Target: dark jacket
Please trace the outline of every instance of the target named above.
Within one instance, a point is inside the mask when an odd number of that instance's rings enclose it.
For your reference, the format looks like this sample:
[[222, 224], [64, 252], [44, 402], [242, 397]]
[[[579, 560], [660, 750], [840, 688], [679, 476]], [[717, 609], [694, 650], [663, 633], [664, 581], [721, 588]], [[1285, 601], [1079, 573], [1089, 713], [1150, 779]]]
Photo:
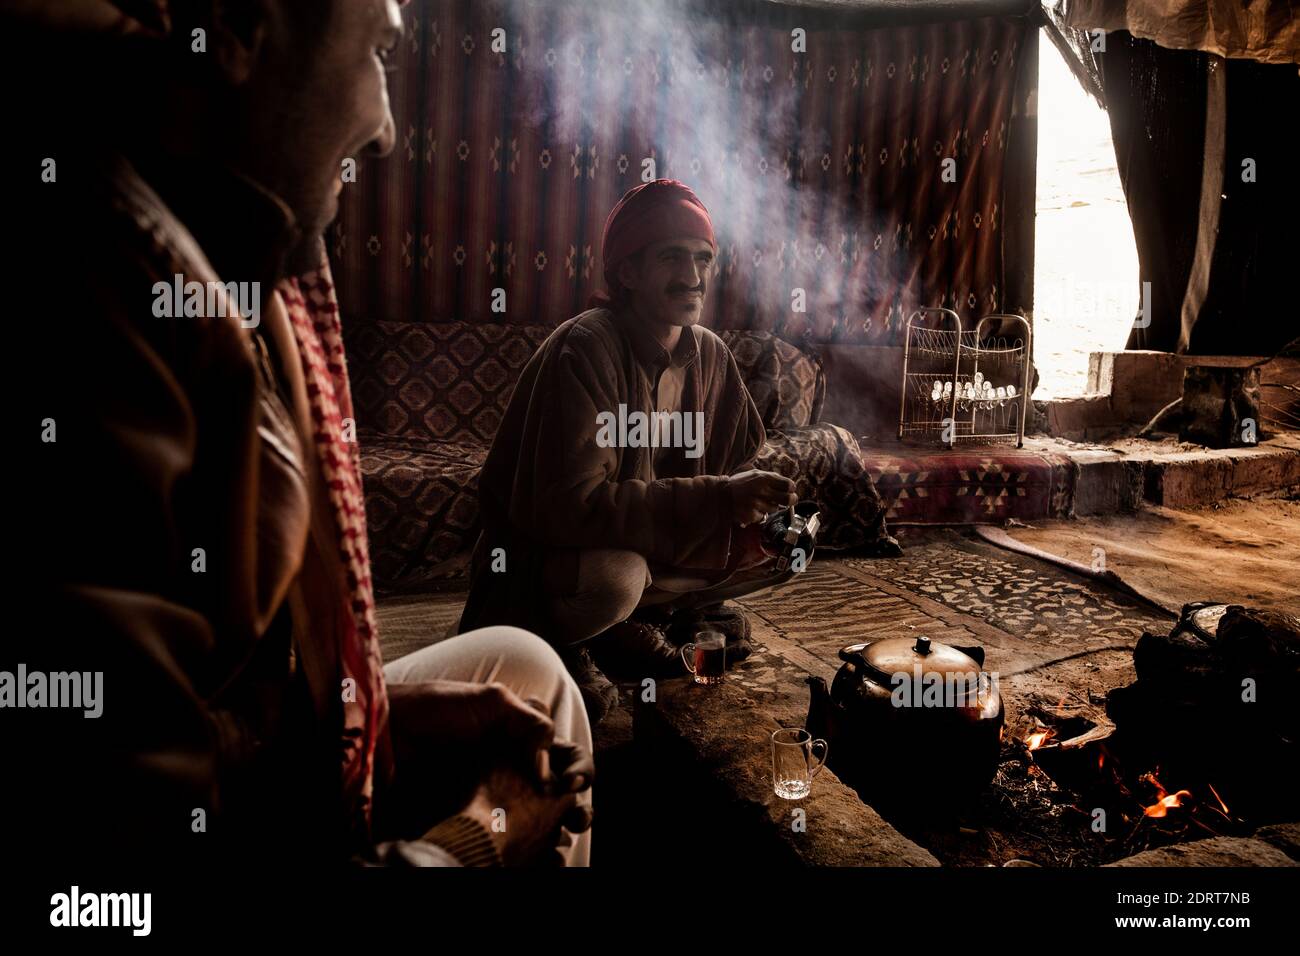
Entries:
[[[653, 412], [650, 370], [668, 359], [665, 351], [630, 314], [594, 308], [561, 324], [531, 359], [520, 377], [478, 481], [483, 529], [473, 554], [471, 591], [459, 625], [461, 632], [495, 623], [523, 627], [561, 645], [546, 611], [543, 565], [548, 579], [575, 588], [579, 551], [590, 547], [635, 550], [657, 564], [712, 572], [726, 568], [732, 545], [731, 501], [725, 477], [751, 464], [766, 437], [763, 425], [729, 349], [712, 331], [698, 326], [682, 330], [694, 355], [687, 365], [680, 411], [704, 413], [704, 443], [701, 457], [677, 456], [673, 477], [654, 477], [652, 447], [602, 447], [596, 418], [600, 413]], [[497, 548], [505, 558], [505, 573], [491, 569]]]
[[[73, 801], [81, 841], [129, 838], [141, 853], [204, 849], [197, 821], [207, 826], [209, 849], [238, 837], [313, 841], [340, 849], [347, 840], [347, 808], [339, 805], [339, 680], [334, 627], [342, 579], [310, 447], [306, 394], [291, 328], [274, 286], [280, 258], [297, 237], [287, 210], [249, 183], [193, 169], [167, 180], [188, 203], [192, 232], [126, 160], [92, 154], [62, 163], [66, 183], [49, 192], [30, 225], [43, 240], [27, 272], [35, 287], [58, 291], [28, 329], [28, 356], [50, 370], [27, 397], [57, 432], [28, 459], [29, 506], [49, 522], [21, 542], [48, 612], [42, 627], [20, 643], [28, 670], [103, 672], [104, 710], [98, 720], [27, 711], [35, 813], [57, 817]], [[264, 282], [259, 328], [243, 328], [238, 318], [157, 318], [155, 284], [219, 279], [195, 236], [227, 252], [223, 275]], [[69, 247], [60, 232], [74, 221], [81, 257], [58, 254]], [[46, 837], [55, 840], [61, 824], [52, 821]]]
[[[178, 865], [339, 862], [369, 848], [343, 781], [339, 610], [351, 598], [315, 450], [306, 387], [296, 340], [276, 286], [300, 237], [292, 215], [278, 198], [212, 162], [178, 162], [137, 146], [157, 127], [154, 98], [124, 96], [110, 82], [132, 58], [155, 64], [154, 41], [106, 45], [98, 32], [67, 37], [7, 22], [0, 32], [5, 87], [15, 91], [13, 127], [24, 133], [0, 161], [14, 189], [7, 213], [4, 406], [23, 432], [18, 467], [7, 461], [10, 623], [0, 643], [0, 673], [102, 674], [101, 716], [89, 718], [76, 708], [0, 708], [0, 737], [8, 745], [0, 805], [9, 858], [75, 868], [80, 862], [120, 869], [169, 859]], [[260, 283], [261, 317], [255, 329], [235, 315], [161, 318], [158, 291], [179, 276], [185, 281]], [[458, 840], [481, 856], [484, 842], [453, 821], [447, 842], [372, 856], [449, 863]], [[391, 747], [384, 727], [376, 756], [377, 789], [389, 779]], [[121, 141], [148, 158], [133, 163], [111, 148]], [[67, 69], [43, 69], [61, 57]], [[41, 175], [56, 160], [58, 176]]]

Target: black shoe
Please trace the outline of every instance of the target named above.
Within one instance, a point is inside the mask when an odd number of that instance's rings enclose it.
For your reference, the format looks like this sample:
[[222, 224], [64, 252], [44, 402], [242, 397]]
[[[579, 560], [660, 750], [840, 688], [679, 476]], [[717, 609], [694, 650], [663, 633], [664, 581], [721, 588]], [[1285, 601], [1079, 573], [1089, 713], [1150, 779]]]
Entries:
[[699, 631], [712, 630], [722, 632], [726, 639], [726, 660], [728, 664], [743, 661], [753, 653], [753, 646], [750, 640], [751, 627], [746, 613], [730, 601], [698, 608], [684, 609], [675, 613], [667, 630], [668, 639], [677, 645], [684, 645], [694, 640]]
[[610, 628], [593, 638], [589, 645], [594, 659], [602, 669], [613, 675], [634, 679], [671, 677], [685, 674], [686, 670], [678, 648], [668, 641], [660, 628], [635, 619], [629, 619]]
[[903, 549], [896, 538], [886, 533], [876, 540], [863, 546], [862, 550], [863, 556], [879, 558], [891, 558], [903, 556]]
[[598, 669], [585, 647], [559, 650], [560, 656], [579, 688], [587, 711], [590, 725], [595, 728], [618, 704], [618, 691], [614, 684]]
[[629, 619], [657, 628], [667, 634], [667, 629], [672, 620], [673, 612], [670, 604], [651, 604], [635, 608]]

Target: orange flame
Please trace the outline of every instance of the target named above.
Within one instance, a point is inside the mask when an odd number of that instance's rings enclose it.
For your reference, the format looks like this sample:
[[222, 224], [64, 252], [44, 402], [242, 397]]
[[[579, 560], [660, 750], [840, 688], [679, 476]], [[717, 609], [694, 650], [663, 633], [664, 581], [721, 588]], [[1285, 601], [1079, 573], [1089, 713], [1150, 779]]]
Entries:
[[1157, 803], [1145, 808], [1145, 816], [1159, 818], [1166, 816], [1170, 808], [1182, 807], [1182, 797], [1192, 797], [1189, 790], [1180, 790], [1175, 793], [1161, 797]]
[[1213, 786], [1207, 783], [1207, 786], [1219, 804], [1225, 816], [1229, 814], [1229, 810], [1224, 802]]
[[1153, 786], [1157, 792], [1158, 799], [1156, 803], [1146, 807], [1144, 811], [1146, 817], [1161, 818], [1165, 817], [1171, 808], [1178, 808], [1183, 806], [1182, 800], [1185, 796], [1189, 798], [1193, 795], [1187, 790], [1180, 790], [1173, 794], [1168, 793], [1152, 771], [1141, 776], [1140, 780]]
[[1046, 742], [1055, 736], [1055, 731], [1050, 728], [1029, 734], [1024, 740], [1028, 750], [1031, 751], [1041, 748]]

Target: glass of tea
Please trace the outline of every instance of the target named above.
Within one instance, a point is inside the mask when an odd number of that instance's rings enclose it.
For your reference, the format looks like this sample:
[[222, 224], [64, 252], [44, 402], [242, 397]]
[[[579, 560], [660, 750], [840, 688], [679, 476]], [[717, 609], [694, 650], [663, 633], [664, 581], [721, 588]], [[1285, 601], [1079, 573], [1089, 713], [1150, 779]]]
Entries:
[[[789, 800], [798, 800], [807, 797], [810, 793], [812, 780], [824, 765], [828, 755], [828, 743], [822, 738], [813, 739], [807, 731], [801, 728], [784, 728], [772, 734], [772, 766], [774, 790], [778, 797]], [[821, 758], [814, 758], [813, 751], [820, 746]]]
[[681, 652], [684, 663], [693, 676], [694, 683], [702, 685], [716, 685], [722, 682], [725, 671], [725, 636], [721, 631], [707, 630], [697, 634], [694, 642], [683, 645]]

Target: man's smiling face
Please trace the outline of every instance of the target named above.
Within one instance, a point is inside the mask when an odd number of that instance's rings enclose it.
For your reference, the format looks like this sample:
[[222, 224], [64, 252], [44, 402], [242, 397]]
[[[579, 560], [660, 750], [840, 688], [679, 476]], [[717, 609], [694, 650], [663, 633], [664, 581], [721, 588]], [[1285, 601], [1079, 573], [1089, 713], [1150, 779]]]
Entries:
[[714, 247], [707, 239], [683, 238], [660, 241], [647, 246], [636, 255], [620, 264], [618, 274], [620, 283], [627, 289], [634, 311], [645, 318], [664, 325], [689, 327], [698, 323], [702, 317], [708, 278], [714, 263]]

